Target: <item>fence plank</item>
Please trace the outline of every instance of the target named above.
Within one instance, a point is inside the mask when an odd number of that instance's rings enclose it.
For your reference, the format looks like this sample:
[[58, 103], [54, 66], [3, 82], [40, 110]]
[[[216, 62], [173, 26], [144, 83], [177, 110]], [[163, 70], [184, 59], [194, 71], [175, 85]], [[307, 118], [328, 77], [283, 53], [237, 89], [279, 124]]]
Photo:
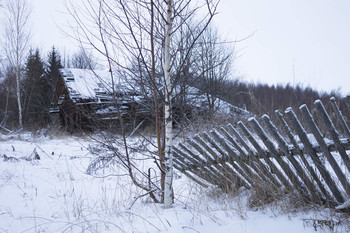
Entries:
[[[307, 150], [309, 155], [313, 161], [319, 172], [326, 183], [328, 187], [331, 191], [334, 197], [335, 197], [335, 201], [341, 202], [345, 201], [344, 200], [341, 194], [334, 181], [331, 177], [327, 170], [322, 163], [314, 150], [310, 141], [309, 140], [306, 132], [299, 121], [294, 112], [291, 108], [288, 108], [285, 113], [294, 127], [301, 141], [304, 145], [306, 150]], [[330, 196], [325, 193], [323, 193], [327, 196]]]
[[256, 149], [259, 153], [259, 155], [263, 158], [266, 163], [270, 168], [273, 174], [275, 174], [278, 178], [282, 185], [283, 184], [287, 189], [291, 189], [291, 185], [290, 184], [286, 179], [281, 172], [276, 166], [269, 158], [266, 153], [255, 139], [251, 133], [246, 127], [243, 122], [239, 121], [238, 124], [243, 131], [246, 135], [248, 139]]
[[325, 109], [321, 101], [318, 100], [314, 102], [316, 109], [318, 112], [331, 137], [343, 160], [343, 161], [347, 168], [350, 173], [350, 159], [346, 152], [345, 148], [342, 146], [339, 137], [339, 135], [330, 119], [328, 114]]
[[247, 167], [247, 163], [240, 158], [241, 156], [236, 152], [230, 146], [220, 133], [216, 130], [214, 129], [211, 133], [211, 134], [214, 138], [228, 153], [228, 161], [240, 174], [242, 176], [248, 181], [251, 187], [254, 185], [254, 180], [253, 182], [252, 178], [257, 178], [253, 172]]
[[[275, 126], [267, 115], [263, 115], [262, 118], [266, 125], [268, 130], [275, 140], [278, 142], [279, 146], [283, 153], [293, 166], [295, 170], [299, 177], [303, 182], [308, 191], [308, 196], [313, 198], [314, 200], [315, 198], [315, 192], [314, 194], [315, 189], [312, 183], [309, 179], [307, 174], [306, 174], [301, 166], [295, 158], [291, 154], [289, 150], [288, 145], [286, 141]], [[297, 190], [299, 187], [297, 184], [296, 186]], [[302, 191], [306, 191], [303, 188]]]
[[[301, 149], [296, 140], [289, 126], [283, 117], [282, 113], [278, 112], [280, 111], [275, 111], [276, 114], [281, 123], [283, 128], [287, 134], [288, 137], [295, 149], [299, 150], [299, 156], [301, 160], [313, 179], [316, 183], [321, 193], [323, 193], [323, 194], [326, 199], [330, 199], [330, 195], [329, 194], [318, 177], [314, 170], [306, 159], [304, 151], [302, 150]], [[315, 194], [320, 192], [315, 188], [314, 192], [313, 193]], [[321, 194], [320, 197], [322, 197]]]
[[[209, 172], [207, 167], [199, 167], [199, 168], [194, 166], [187, 169], [190, 171], [199, 177], [207, 182], [212, 184], [215, 185], [217, 184], [215, 180], [214, 178], [213, 180], [213, 176], [217, 176], [216, 175]], [[185, 155], [179, 150], [173, 150], [175, 159], [175, 165], [178, 161], [177, 159]], [[197, 179], [193, 180], [198, 183], [198, 184], [203, 183]], [[185, 171], [186, 169], [187, 168], [182, 167], [183, 168], [179, 169], [182, 173], [184, 169]], [[193, 179], [193, 176], [189, 178]], [[186, 175], [185, 172], [184, 174]], [[178, 169], [177, 167], [176, 169]]]
[[[249, 170], [249, 166], [252, 170], [251, 172], [255, 179], [259, 181], [261, 180], [260, 184], [262, 185], [265, 183], [269, 183], [274, 179], [269, 172], [264, 164], [261, 163], [253, 153], [252, 151], [243, 151], [242, 147], [237, 143], [235, 139], [231, 136], [225, 128], [221, 127], [221, 130], [224, 134], [225, 138], [229, 140], [233, 145], [240, 153], [239, 157], [242, 162], [242, 163], [246, 164], [248, 170]], [[242, 140], [243, 141], [242, 137], [239, 135], [237, 131], [236, 130], [237, 133]], [[234, 129], [232, 125], [230, 127]]]
[[[251, 132], [243, 122], [238, 122], [239, 131], [229, 123], [226, 128], [215, 129], [198, 134], [191, 139], [187, 139], [186, 142], [173, 147], [175, 168], [197, 183], [206, 187], [211, 184], [216, 185], [226, 191], [243, 186], [256, 189], [267, 188], [281, 190], [292, 193], [296, 190], [304, 200], [322, 204], [336, 205], [341, 204], [350, 197], [350, 181], [331, 152], [339, 152], [341, 158], [345, 165], [345, 169], [350, 172], [350, 159], [347, 153], [350, 148], [350, 130], [334, 98], [330, 98], [331, 104], [346, 138], [340, 138], [337, 130], [333, 124], [321, 101], [315, 101], [315, 107], [327, 131], [333, 141], [327, 144], [315, 121], [306, 105], [299, 107], [306, 125], [316, 140], [315, 142], [307, 133], [291, 108], [286, 109], [285, 113], [288, 119], [288, 124], [281, 112], [275, 111], [276, 115], [280, 122], [284, 133], [283, 135], [267, 115], [263, 115], [261, 125], [254, 117], [248, 120]], [[322, 152], [328, 163], [324, 165], [319, 156]], [[327, 170], [326, 166], [330, 165], [333, 169]], [[292, 133], [292, 128], [297, 134]]]
[[206, 150], [199, 145], [196, 141], [190, 139], [186, 141], [195, 149], [205, 157], [210, 165], [212, 166], [212, 169], [211, 170], [216, 174], [219, 179], [217, 181], [223, 189], [227, 190], [231, 189], [231, 187], [235, 185], [233, 180], [230, 180], [226, 175], [219, 171], [224, 171], [224, 173], [226, 173], [225, 169], [223, 169], [221, 165], [216, 162], [206, 151]]
[[[211, 163], [202, 159], [200, 159], [197, 155], [193, 153], [191, 149], [190, 149], [186, 146], [184, 144], [180, 143], [179, 146], [185, 151], [178, 150], [179, 154], [181, 154], [181, 156], [186, 157], [197, 166], [198, 169], [200, 169], [200, 172], [204, 174], [205, 178], [209, 177], [211, 179], [206, 179], [209, 183], [213, 183], [215, 186], [215, 180], [219, 180], [220, 178], [216, 173], [216, 171], [211, 168]], [[201, 162], [195, 163], [196, 158], [197, 159], [202, 161]], [[176, 148], [173, 149], [176, 151]]]
[[350, 96], [347, 96], [345, 99], [346, 104], [349, 110], [350, 110]]
[[[221, 162], [228, 170], [232, 169], [225, 163], [228, 162], [229, 162], [230, 158], [228, 154], [223, 149], [219, 147], [216, 141], [206, 133], [203, 133], [203, 136], [210, 144], [212, 146], [221, 154]], [[236, 170], [232, 172], [234, 172], [236, 176], [240, 177], [238, 178], [242, 177], [250, 183], [249, 180], [249, 178], [243, 175], [244, 173], [242, 170], [237, 164], [233, 163], [231, 164], [230, 162], [231, 166]], [[241, 184], [245, 186], [246, 187], [252, 187], [248, 183], [241, 179]], [[205, 145], [208, 146], [209, 148], [209, 145]]]
[[254, 151], [246, 142], [234, 127], [230, 124], [228, 124], [228, 127], [233, 133], [237, 139], [246, 150], [247, 150], [249, 154], [253, 156], [255, 154]]
[[315, 123], [309, 110], [306, 105], [302, 105], [300, 108], [304, 118], [308, 124], [319, 145], [320, 145], [323, 150], [323, 153], [340, 181], [348, 195], [350, 195], [350, 186], [344, 174], [341, 170], [338, 164], [335, 160], [334, 158], [329, 151], [327, 146], [325, 142], [322, 137], [322, 135], [319, 129]]
[[[174, 156], [174, 164], [173, 164], [175, 168], [176, 169], [180, 171], [185, 175], [191, 179], [195, 182], [202, 186], [207, 188], [208, 186], [208, 185], [201, 181], [197, 178], [193, 176], [188, 172], [186, 171], [193, 171], [193, 168], [189, 169], [186, 169], [187, 166], [186, 163], [183, 163], [179, 160], [177, 159], [181, 156]], [[176, 154], [176, 152], [173, 153]], [[202, 177], [201, 179], [203, 179]]]
[[296, 189], [300, 192], [301, 191], [299, 188], [300, 184], [297, 178], [292, 170], [291, 170], [289, 165], [282, 159], [277, 151], [274, 146], [272, 142], [267, 135], [255, 118], [251, 118], [250, 120], [249, 118], [249, 122], [266, 147], [267, 147], [275, 159], [282, 169], [284, 173], [289, 179], [289, 180], [293, 185], [291, 190]]
[[330, 99], [333, 109], [337, 116], [338, 120], [340, 123], [343, 129], [345, 135], [349, 138], [350, 138], [350, 131], [348, 126], [344, 119], [344, 118], [336, 102], [336, 99], [333, 97], [330, 98]]
[[[221, 155], [221, 157], [219, 157], [211, 148], [206, 142], [203, 138], [198, 135], [197, 134], [194, 138], [200, 145], [212, 155], [218, 164], [220, 164], [223, 170], [224, 172], [225, 170], [225, 176], [235, 185], [239, 186], [239, 187], [243, 185], [246, 187], [250, 186], [246, 184], [247, 183], [243, 181], [236, 172], [231, 169], [226, 163], [227, 159], [227, 157], [225, 161], [225, 155], [223, 151], [219, 151], [219, 152]], [[216, 144], [211, 141], [212, 139], [207, 137], [207, 139], [211, 145], [215, 145]], [[203, 134], [207, 135], [206, 133]]]

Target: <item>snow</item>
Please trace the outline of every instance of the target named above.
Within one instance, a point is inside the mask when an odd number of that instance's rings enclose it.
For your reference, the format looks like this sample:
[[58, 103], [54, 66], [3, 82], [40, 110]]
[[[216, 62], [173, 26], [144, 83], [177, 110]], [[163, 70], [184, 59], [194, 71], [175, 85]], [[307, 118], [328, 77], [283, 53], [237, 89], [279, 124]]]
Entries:
[[335, 208], [339, 210], [343, 209], [350, 208], [350, 199], [346, 201], [341, 205], [340, 205]]
[[[312, 219], [326, 219], [336, 221], [334, 213], [329, 213], [323, 209], [318, 209], [288, 213], [283, 212], [280, 208], [272, 205], [264, 208], [254, 209], [248, 208], [249, 191], [245, 190], [236, 191], [241, 194], [234, 197], [228, 194], [222, 194], [214, 187], [206, 188], [200, 187], [178, 172], [177, 177], [174, 181], [175, 199], [174, 207], [170, 209], [164, 209], [162, 205], [151, 202], [147, 197], [137, 198], [143, 193], [133, 186], [123, 170], [115, 166], [112, 174], [107, 173], [98, 177], [86, 174], [86, 170], [95, 156], [91, 151], [97, 142], [88, 137], [79, 137], [63, 135], [54, 137], [41, 135], [35, 136], [29, 133], [23, 133], [19, 135], [6, 136], [0, 135], [0, 232], [175, 232], [191, 232], [270, 233], [315, 232]], [[20, 159], [29, 157], [35, 151], [39, 154], [40, 160], [28, 160]], [[4, 154], [9, 158], [17, 158], [18, 161], [3, 161]], [[320, 226], [319, 230], [328, 231]]]
[[[97, 99], [102, 94], [107, 94], [112, 93], [112, 81], [110, 72], [106, 70], [97, 70], [79, 69], [75, 69], [71, 68], [69, 69], [61, 69], [61, 72], [64, 78], [65, 84], [68, 89], [72, 99], [78, 98], [79, 99]], [[128, 88], [129, 84], [121, 79], [116, 78], [113, 81], [115, 88], [116, 92], [121, 93], [127, 92], [131, 88]]]
[[[118, 77], [114, 77], [113, 81], [110, 72], [106, 70], [92, 70], [84, 69], [64, 68], [60, 70], [66, 87], [73, 102], [80, 102], [83, 100], [101, 103], [107, 103], [112, 100], [113, 86], [114, 84], [114, 90], [119, 98], [117, 102], [121, 103], [126, 100], [125, 104], [131, 101], [137, 101], [140, 103], [145, 102], [144, 97], [138, 94], [143, 92], [142, 88], [148, 88], [146, 87], [141, 87], [140, 84], [135, 83], [135, 80]], [[190, 86], [186, 86], [187, 95], [186, 98], [187, 104], [190, 105], [194, 112], [197, 110], [202, 111], [205, 109], [209, 109], [207, 95], [195, 87]], [[220, 114], [233, 116], [238, 114], [244, 117], [251, 115], [248, 111], [237, 107], [219, 98], [216, 98], [215, 103], [215, 111]], [[116, 112], [115, 108], [112, 112], [109, 107], [98, 111], [97, 114], [110, 114]], [[176, 86], [174, 90], [173, 96], [178, 96], [181, 90], [180, 86]], [[86, 101], [82, 101], [84, 105]], [[115, 119], [114, 117], [109, 119]]]

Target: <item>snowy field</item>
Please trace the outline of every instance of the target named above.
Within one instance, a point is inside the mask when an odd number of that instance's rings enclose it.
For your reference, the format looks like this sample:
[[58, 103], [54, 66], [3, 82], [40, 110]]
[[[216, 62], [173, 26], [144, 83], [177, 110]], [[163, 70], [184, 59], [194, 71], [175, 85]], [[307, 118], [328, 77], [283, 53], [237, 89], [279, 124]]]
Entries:
[[[132, 185], [130, 180], [123, 171], [116, 168], [113, 174], [97, 177], [86, 174], [86, 169], [95, 156], [88, 150], [97, 143], [87, 137], [61, 136], [52, 138], [48, 136], [33, 136], [29, 133], [23, 133], [19, 135], [0, 136], [0, 232], [156, 232], [187, 232], [191, 233], [204, 232], [257, 233], [275, 233], [318, 232], [348, 232], [349, 228], [345, 225], [337, 224], [343, 222], [344, 217], [334, 212], [320, 208], [294, 211], [287, 213], [276, 204], [259, 209], [249, 209], [247, 205], [248, 191], [241, 191], [240, 195], [234, 197], [222, 194], [214, 188], [205, 189], [197, 185], [178, 172], [174, 181], [175, 197], [175, 203], [173, 209], [165, 209], [159, 204], [152, 203], [147, 196], [140, 197], [143, 193]], [[40, 160], [32, 160], [36, 154], [40, 156]], [[327, 225], [334, 224], [333, 231]]]

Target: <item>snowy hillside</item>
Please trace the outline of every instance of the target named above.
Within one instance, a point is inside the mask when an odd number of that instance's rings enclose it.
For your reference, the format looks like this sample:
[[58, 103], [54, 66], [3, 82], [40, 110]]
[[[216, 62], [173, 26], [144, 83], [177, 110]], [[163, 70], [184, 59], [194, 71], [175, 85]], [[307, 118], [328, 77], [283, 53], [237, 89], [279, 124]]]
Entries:
[[[334, 232], [346, 232], [346, 225], [337, 225], [340, 221], [344, 222], [340, 215], [321, 209], [298, 211], [286, 214], [283, 210], [290, 207], [279, 206], [275, 204], [261, 209], [248, 209], [247, 204], [249, 192], [245, 190], [239, 191], [240, 195], [236, 196], [222, 194], [213, 187], [205, 189], [193, 183], [184, 176], [177, 172], [177, 177], [174, 182], [175, 196], [175, 206], [171, 209], [163, 209], [162, 205], [152, 203], [147, 196], [140, 197], [143, 193], [133, 186], [123, 170], [115, 166], [113, 173], [102, 175], [98, 177], [86, 174], [86, 169], [95, 156], [88, 150], [96, 145], [96, 141], [86, 137], [63, 136], [52, 138], [48, 136], [35, 136], [28, 133], [14, 136], [0, 136], [0, 232], [193, 232], [276, 233], [315, 232], [315, 227], [318, 232], [329, 232], [327, 225], [334, 223]], [[35, 159], [35, 155], [39, 156], [40, 160]]]

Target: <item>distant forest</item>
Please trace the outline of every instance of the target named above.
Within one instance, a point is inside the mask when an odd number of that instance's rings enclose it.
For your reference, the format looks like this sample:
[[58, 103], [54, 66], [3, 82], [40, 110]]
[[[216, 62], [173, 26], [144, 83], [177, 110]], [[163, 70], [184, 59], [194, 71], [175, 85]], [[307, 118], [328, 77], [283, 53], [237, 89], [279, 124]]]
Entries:
[[312, 106], [315, 100], [320, 99], [328, 106], [327, 104], [332, 96], [336, 98], [341, 110], [347, 110], [346, 107], [345, 101], [342, 101], [344, 97], [338, 91], [324, 92], [320, 92], [310, 87], [303, 87], [300, 84], [293, 86], [289, 84], [284, 85], [280, 84], [276, 85], [269, 85], [261, 83], [254, 84], [245, 82], [238, 79], [233, 81], [229, 80], [225, 81], [224, 89], [220, 97], [230, 103], [239, 107], [244, 108], [257, 115], [267, 114], [272, 116], [276, 110], [283, 112], [286, 108], [291, 107], [295, 109], [299, 108], [302, 104], [306, 104], [308, 106]]
[[[310, 108], [315, 100], [321, 99], [329, 110], [331, 107], [329, 103], [330, 97], [334, 96], [337, 100], [341, 111], [348, 113], [348, 110], [341, 94], [335, 91], [328, 93], [323, 92], [321, 93], [309, 87], [286, 85], [270, 85], [259, 83], [253, 84], [240, 79], [223, 79], [213, 80], [209, 85], [206, 79], [192, 78], [185, 79], [188, 84], [194, 86], [201, 90], [226, 101], [231, 104], [249, 111], [255, 115], [259, 116], [263, 114], [274, 116], [275, 109], [282, 112], [289, 107], [296, 109], [303, 104], [307, 104]], [[25, 66], [22, 67], [23, 77], [21, 81], [21, 85], [23, 109], [23, 123], [25, 128], [32, 129], [45, 127], [50, 123], [49, 111], [51, 99], [57, 81], [58, 69], [64, 67], [88, 69], [93, 62], [91, 57], [87, 58], [85, 54], [80, 52], [74, 55], [70, 58], [61, 59], [60, 52], [53, 48], [46, 59], [42, 59], [39, 50], [29, 52]], [[12, 67], [8, 66], [0, 69], [0, 122], [5, 123], [9, 127], [15, 127], [18, 116], [18, 109], [16, 99], [16, 91], [14, 79], [14, 71]]]

